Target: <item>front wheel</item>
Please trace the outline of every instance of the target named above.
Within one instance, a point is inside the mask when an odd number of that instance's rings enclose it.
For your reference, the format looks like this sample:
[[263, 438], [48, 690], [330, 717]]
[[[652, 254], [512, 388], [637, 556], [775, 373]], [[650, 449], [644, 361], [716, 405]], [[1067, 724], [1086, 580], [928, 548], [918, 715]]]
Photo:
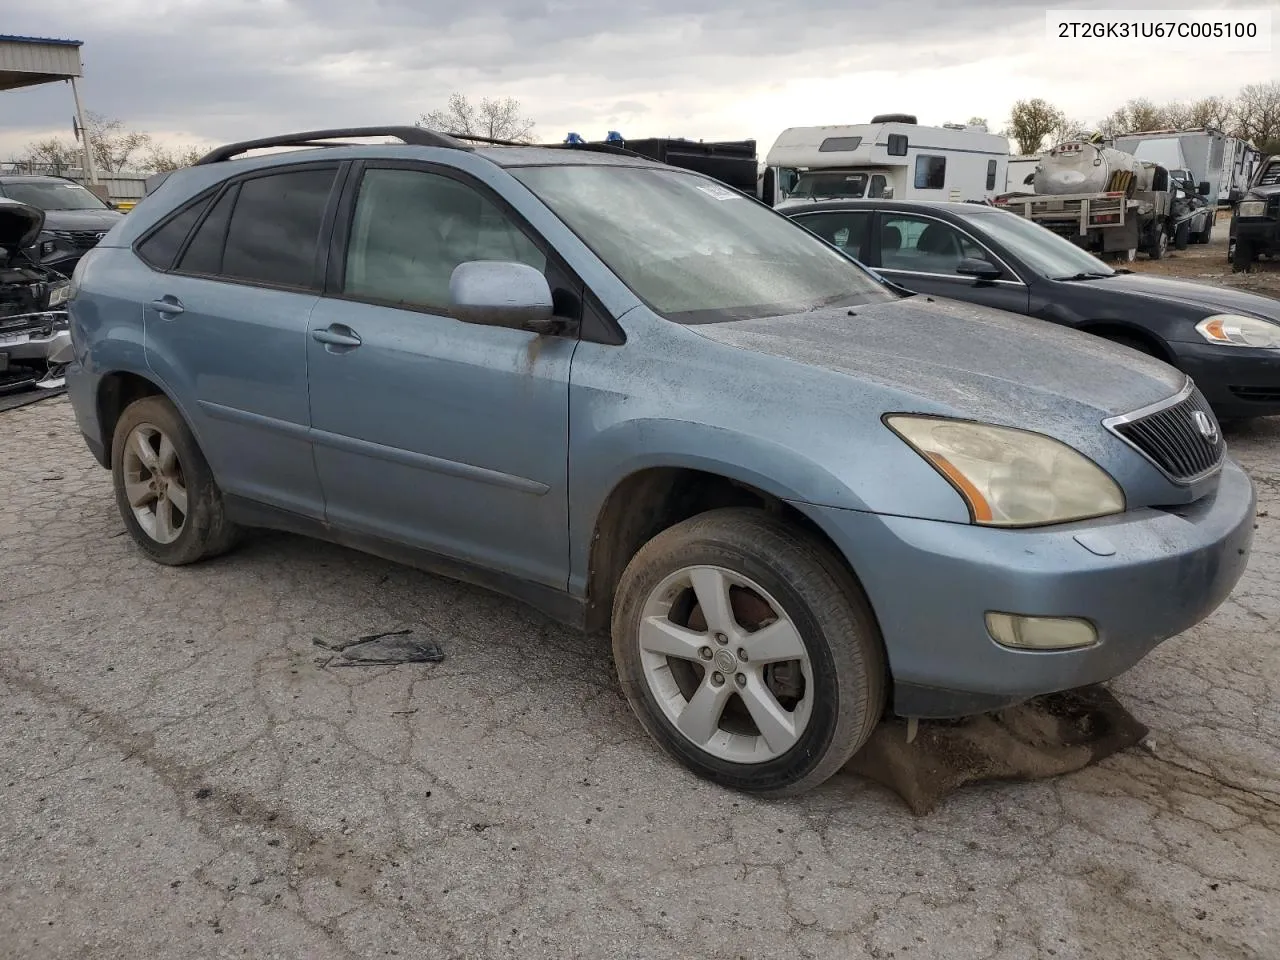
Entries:
[[1177, 226], [1174, 241], [1174, 245], [1178, 251], [1185, 250], [1189, 245], [1191, 241], [1191, 226], [1189, 221], [1185, 221]]
[[1234, 272], [1249, 272], [1252, 268], [1257, 256], [1253, 244], [1237, 240], [1231, 253], [1231, 264]]
[[210, 469], [191, 432], [173, 405], [165, 397], [149, 396], [130, 404], [121, 416], [114, 431], [111, 456], [113, 480], [118, 507], [129, 534], [146, 555], [164, 565], [183, 565], [227, 551], [237, 539], [237, 529], [225, 516], [222, 497]]
[[886, 693], [885, 661], [878, 629], [859, 585], [821, 543], [760, 510], [724, 509], [696, 516], [659, 534], [638, 552], [621, 576], [613, 610], [613, 651], [621, 686], [643, 727], [665, 750], [698, 775], [735, 789], [775, 794], [800, 792], [826, 781], [865, 743], [883, 713]]
[[1163, 227], [1158, 232], [1156, 239], [1148, 249], [1147, 251], [1149, 259], [1154, 260], [1160, 260], [1166, 256], [1169, 248], [1169, 235], [1167, 229]]

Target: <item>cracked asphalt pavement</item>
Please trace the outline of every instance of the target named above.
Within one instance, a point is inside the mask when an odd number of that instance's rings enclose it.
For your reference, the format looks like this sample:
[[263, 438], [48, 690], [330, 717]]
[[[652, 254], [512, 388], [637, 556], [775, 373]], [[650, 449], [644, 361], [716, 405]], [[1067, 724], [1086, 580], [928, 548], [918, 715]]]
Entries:
[[[1280, 418], [1230, 432], [1231, 451], [1253, 474], [1261, 496], [1255, 554], [1238, 591], [1206, 623], [1166, 643], [1111, 688], [1152, 731], [1149, 743], [1057, 780], [965, 787], [928, 818], [913, 818], [895, 795], [847, 773], [800, 799], [768, 802], [726, 792], [686, 774], [647, 740], [620, 696], [606, 646], [553, 625], [517, 603], [353, 552], [283, 535], [259, 534], [222, 560], [176, 570], [145, 561], [122, 531], [106, 474], [83, 447], [64, 397], [0, 415], [0, 955], [25, 960], [76, 958], [636, 957], [943, 958], [947, 960], [1280, 958]], [[421, 630], [445, 648], [444, 662], [332, 670], [315, 644], [403, 628]]]

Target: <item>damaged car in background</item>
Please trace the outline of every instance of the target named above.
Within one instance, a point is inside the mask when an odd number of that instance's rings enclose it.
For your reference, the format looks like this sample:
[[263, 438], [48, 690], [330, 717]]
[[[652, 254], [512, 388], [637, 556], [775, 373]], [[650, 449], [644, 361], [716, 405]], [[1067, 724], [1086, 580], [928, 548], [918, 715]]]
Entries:
[[71, 355], [71, 343], [65, 307], [71, 285], [65, 276], [33, 261], [25, 252], [39, 234], [44, 224], [44, 215], [39, 209], [0, 197], [0, 394], [31, 387], [50, 389], [63, 386], [63, 374]]

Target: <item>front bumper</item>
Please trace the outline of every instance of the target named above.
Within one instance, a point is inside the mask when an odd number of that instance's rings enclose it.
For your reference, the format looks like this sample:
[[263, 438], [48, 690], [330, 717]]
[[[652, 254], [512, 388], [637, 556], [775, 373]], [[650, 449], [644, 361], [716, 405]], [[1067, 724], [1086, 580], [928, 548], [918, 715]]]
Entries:
[[1280, 350], [1181, 342], [1168, 344], [1175, 354], [1175, 365], [1189, 375], [1204, 395], [1220, 419], [1243, 419], [1263, 416], [1280, 415]]
[[[1002, 708], [1041, 695], [1109, 680], [1133, 666], [1162, 641], [1201, 622], [1226, 599], [1245, 570], [1253, 536], [1256, 502], [1252, 480], [1231, 460], [1225, 462], [1216, 492], [1176, 510], [1137, 509], [1114, 517], [1042, 528], [1010, 530], [799, 505], [832, 536], [861, 580], [881, 627], [894, 686], [893, 710], [900, 715], [936, 718], [959, 717]], [[988, 610], [1030, 616], [1083, 618], [1094, 624], [1099, 642], [1087, 648], [1054, 652], [1015, 650], [999, 645], [987, 632], [984, 615]]]
[[1265, 253], [1280, 250], [1280, 221], [1269, 218], [1251, 218], [1247, 220], [1233, 219], [1230, 236], [1238, 243], [1246, 243], [1252, 246], [1255, 252]]
[[65, 313], [59, 311], [42, 315], [47, 321], [39, 325], [41, 332], [25, 332], [0, 335], [0, 389], [28, 384], [43, 388], [63, 386], [62, 369], [72, 358], [73, 350]]

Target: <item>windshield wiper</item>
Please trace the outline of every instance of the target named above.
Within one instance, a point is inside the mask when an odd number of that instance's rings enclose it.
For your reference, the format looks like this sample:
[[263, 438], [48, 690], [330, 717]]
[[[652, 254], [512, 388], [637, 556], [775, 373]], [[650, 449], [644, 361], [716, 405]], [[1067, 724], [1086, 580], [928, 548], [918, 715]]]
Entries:
[[1107, 278], [1116, 274], [1113, 273], [1104, 274], [1093, 272], [1082, 272], [1071, 276], [1055, 277], [1054, 280], [1067, 282]]

